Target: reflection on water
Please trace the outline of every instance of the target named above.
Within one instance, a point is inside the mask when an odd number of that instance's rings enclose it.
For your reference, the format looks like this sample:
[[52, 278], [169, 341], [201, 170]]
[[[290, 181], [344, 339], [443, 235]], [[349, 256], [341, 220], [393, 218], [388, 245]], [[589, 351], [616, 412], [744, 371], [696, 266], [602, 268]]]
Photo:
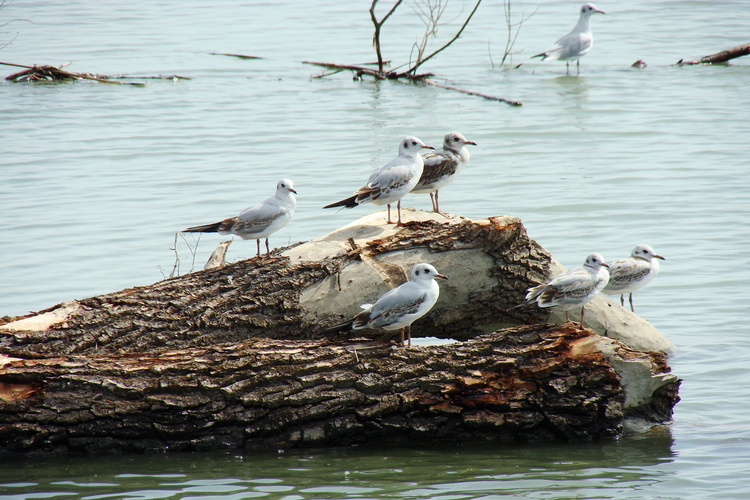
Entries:
[[618, 442], [576, 445], [532, 445], [493, 447], [470, 447], [455, 449], [432, 448], [291, 450], [276, 453], [260, 452], [107, 457], [93, 473], [86, 458], [52, 459], [26, 459], [14, 463], [12, 478], [6, 473], [0, 475], [0, 499], [39, 497], [74, 496], [87, 499], [120, 498], [185, 498], [208, 495], [217, 498], [381, 498], [385, 497], [446, 499], [514, 495], [525, 498], [639, 498], [670, 474], [664, 469], [674, 458], [671, 435], [664, 429], [658, 429], [646, 438], [625, 438]]

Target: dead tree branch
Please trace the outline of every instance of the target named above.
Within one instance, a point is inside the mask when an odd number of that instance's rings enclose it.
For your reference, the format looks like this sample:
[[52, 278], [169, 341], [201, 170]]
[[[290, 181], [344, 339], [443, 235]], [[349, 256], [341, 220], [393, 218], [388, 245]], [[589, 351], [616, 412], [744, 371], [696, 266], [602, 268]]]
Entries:
[[481, 97], [485, 99], [501, 102], [514, 106], [518, 107], [522, 106], [522, 102], [510, 100], [503, 98], [489, 95], [477, 92], [471, 91], [466, 90], [455, 87], [444, 85], [439, 84], [430, 79], [426, 78], [422, 80], [425, 84], [445, 89], [451, 90], [470, 95]]
[[750, 43], [746, 43], [723, 51], [702, 57], [698, 59], [685, 61], [683, 58], [677, 62], [677, 65], [689, 65], [712, 64], [723, 63], [735, 58], [736, 58], [750, 54]]
[[8, 76], [5, 79], [9, 81], [19, 82], [75, 80], [84, 79], [106, 83], [124, 85], [143, 86], [146, 84], [139, 82], [123, 82], [109, 79], [107, 76], [87, 73], [75, 73], [66, 71], [58, 67], [48, 65], [40, 66], [29, 66], [11, 63], [0, 62], [1, 65], [25, 68], [24, 70]]
[[369, 10], [370, 16], [374, 25], [375, 29], [373, 37], [373, 44], [376, 51], [378, 62], [378, 71], [382, 73], [383, 71], [383, 62], [380, 44], [380, 37], [381, 27], [394, 12], [402, 2], [404, 0], [398, 0], [387, 14], [379, 21], [378, 21], [374, 11], [375, 7], [379, 0], [372, 0], [371, 6]]

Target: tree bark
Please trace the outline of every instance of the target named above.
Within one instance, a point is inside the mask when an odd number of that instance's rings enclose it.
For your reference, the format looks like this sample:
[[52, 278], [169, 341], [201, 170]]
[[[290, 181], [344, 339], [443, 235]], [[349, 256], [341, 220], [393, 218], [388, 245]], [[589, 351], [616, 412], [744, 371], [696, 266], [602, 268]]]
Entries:
[[[126, 452], [335, 445], [374, 442], [443, 441], [505, 441], [576, 440], [618, 436], [623, 429], [625, 395], [617, 373], [595, 344], [602, 341], [617, 344], [571, 323], [557, 326], [537, 325], [504, 330], [458, 344], [402, 349], [377, 341], [334, 343], [325, 340], [289, 341], [254, 339], [208, 347], [159, 351], [149, 354], [76, 355], [7, 360], [1, 378], [23, 396], [0, 405], [0, 454], [21, 453]], [[673, 380], [638, 414], [658, 421], [670, 417], [678, 382]], [[665, 372], [664, 361], [657, 356], [649, 361], [656, 372]], [[634, 353], [618, 346], [624, 352], [623, 359]]]
[[[561, 325], [537, 324], [498, 329], [505, 325], [548, 320], [550, 311], [516, 309], [526, 290], [556, 271], [550, 253], [528, 238], [520, 220], [509, 216], [476, 221], [403, 210], [413, 220], [404, 227], [383, 224], [377, 213], [308, 243], [288, 247], [271, 259], [255, 258], [170, 279], [158, 283], [64, 304], [0, 327], [0, 454], [137, 451], [336, 445], [368, 442], [590, 439], [619, 436], [628, 417], [665, 423], [678, 399], [679, 379], [670, 373], [663, 353], [638, 351], [572, 323]], [[413, 336], [433, 336], [463, 340], [449, 345], [397, 348], [383, 332], [372, 332], [369, 339], [325, 336], [321, 331], [358, 311], [358, 307], [404, 279], [404, 272], [419, 261], [430, 261], [452, 280], [441, 284], [441, 298], [431, 312], [413, 325]], [[619, 306], [606, 303], [585, 316], [606, 315], [610, 335]], [[647, 328], [624, 309], [625, 325]], [[652, 329], [648, 338], [660, 335]]]
[[723, 63], [735, 58], [750, 54], [750, 43], [746, 43], [720, 52], [705, 56], [698, 59], [686, 61], [682, 59], [676, 64], [680, 65], [687, 65], [710, 64]]
[[[322, 330], [358, 312], [360, 304], [376, 299], [387, 286], [351, 301], [351, 289], [340, 283], [342, 276], [351, 281], [368, 270], [375, 282], [383, 283], [373, 270], [361, 265], [364, 259], [380, 274], [394, 255], [417, 249], [428, 254], [427, 258], [436, 262], [455, 254], [460, 261], [467, 251], [474, 250], [492, 259], [490, 289], [476, 291], [471, 298], [438, 310], [438, 314], [414, 324], [414, 333], [418, 336], [427, 332], [445, 338], [467, 339], [479, 333], [472, 326], [481, 323], [492, 323], [502, 319], [507, 323], [519, 323], [518, 318], [544, 319], [543, 311], [517, 311], [512, 308], [521, 302], [526, 289], [547, 275], [550, 264], [550, 254], [528, 238], [520, 220], [510, 218], [492, 218], [488, 224], [465, 220], [452, 224], [443, 224], [433, 220], [413, 221], [386, 238], [375, 238], [353, 251], [319, 259], [294, 263], [287, 259], [250, 259], [161, 281], [150, 286], [133, 288], [77, 301], [62, 321], [48, 329], [17, 332], [0, 338], [0, 354], [49, 354], [144, 352], [159, 348], [190, 348], [244, 340], [250, 337], [285, 339], [311, 339], [324, 337]], [[326, 280], [333, 288], [323, 300], [332, 306], [331, 312], [306, 310], [301, 294]], [[354, 265], [354, 272], [341, 273]], [[403, 278], [391, 277], [391, 282]], [[453, 287], [466, 285], [450, 283]]]

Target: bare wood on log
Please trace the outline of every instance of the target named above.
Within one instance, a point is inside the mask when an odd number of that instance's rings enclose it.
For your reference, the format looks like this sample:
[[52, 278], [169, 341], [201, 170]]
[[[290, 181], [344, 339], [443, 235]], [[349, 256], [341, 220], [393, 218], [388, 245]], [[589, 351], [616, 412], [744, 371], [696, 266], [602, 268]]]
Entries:
[[677, 65], [689, 65], [710, 64], [723, 63], [735, 58], [736, 58], [750, 54], [750, 43], [745, 43], [720, 52], [705, 56], [698, 59], [685, 61], [683, 58], [677, 62]]
[[[14, 395], [0, 400], [0, 454], [165, 451], [334, 445], [377, 442], [428, 442], [585, 440], [619, 436], [626, 414], [659, 421], [670, 417], [679, 382], [676, 378], [665, 381], [654, 401], [637, 408], [625, 409], [623, 388], [610, 362], [595, 347], [598, 342], [618, 343], [571, 324], [563, 325], [540, 325], [511, 328], [457, 344], [397, 350], [382, 342], [353, 342], [341, 345], [322, 340], [288, 341], [249, 339], [240, 342], [181, 349], [161, 349], [145, 354], [124, 353], [93, 356], [18, 357], [0, 367], [0, 393]], [[659, 373], [665, 365], [657, 354], [652, 354], [652, 371]]]

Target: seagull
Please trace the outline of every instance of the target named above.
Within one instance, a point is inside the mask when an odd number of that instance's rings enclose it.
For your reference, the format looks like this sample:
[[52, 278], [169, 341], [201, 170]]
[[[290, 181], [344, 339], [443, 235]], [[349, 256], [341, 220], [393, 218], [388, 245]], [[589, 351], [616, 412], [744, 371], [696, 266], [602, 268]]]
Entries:
[[435, 267], [427, 263], [419, 263], [412, 267], [409, 281], [385, 293], [373, 304], [362, 304], [363, 311], [347, 322], [331, 327], [325, 331], [340, 331], [344, 328], [349, 328], [353, 330], [366, 329], [401, 330], [401, 345], [404, 345], [405, 333], [407, 334], [408, 345], [411, 346], [411, 334], [410, 327], [413, 322], [427, 314], [436, 302], [439, 296], [439, 287], [435, 279], [449, 279], [437, 271]]
[[593, 253], [587, 256], [583, 266], [561, 273], [548, 282], [528, 289], [525, 303], [520, 306], [536, 303], [540, 307], [547, 307], [560, 306], [565, 312], [567, 323], [569, 320], [569, 311], [581, 305], [581, 327], [583, 327], [585, 304], [594, 298], [606, 285], [609, 279], [608, 266], [601, 255], [597, 253]]
[[265, 237], [266, 255], [270, 257], [268, 237], [288, 224], [293, 216], [296, 206], [296, 192], [292, 181], [288, 179], [282, 179], [277, 183], [275, 195], [266, 199], [262, 202], [245, 209], [239, 215], [215, 223], [191, 227], [182, 232], [217, 232], [222, 235], [233, 234], [239, 236], [243, 239], [257, 239], [257, 257], [260, 257], [260, 239]]
[[434, 211], [442, 214], [439, 208], [438, 195], [438, 190], [451, 182], [455, 176], [459, 174], [468, 163], [471, 155], [464, 145], [476, 145], [476, 143], [468, 140], [461, 134], [457, 132], [452, 132], [445, 135], [442, 148], [423, 155], [424, 167], [421, 177], [411, 192], [418, 193], [429, 193]]
[[613, 295], [621, 294], [621, 305], [624, 305], [624, 294], [629, 293], [630, 310], [634, 312], [633, 299], [633, 292], [644, 287], [654, 279], [658, 273], [660, 265], [657, 259], [666, 260], [663, 256], [656, 254], [649, 245], [642, 244], [634, 247], [629, 258], [615, 261], [610, 267], [610, 279], [607, 285], [602, 291], [607, 294]]
[[354, 195], [341, 201], [324, 206], [323, 208], [343, 207], [352, 208], [363, 203], [370, 202], [376, 205], [388, 205], [388, 223], [392, 223], [390, 207], [392, 202], [397, 202], [398, 218], [397, 226], [402, 226], [400, 207], [401, 198], [410, 192], [417, 183], [423, 171], [424, 161], [419, 153], [420, 149], [435, 149], [426, 145], [417, 137], [404, 137], [399, 144], [399, 153], [397, 157], [374, 171], [370, 176], [366, 185], [356, 191]]
[[541, 56], [543, 60], [549, 59], [566, 60], [566, 75], [569, 74], [569, 61], [576, 60], [577, 75], [580, 74], [580, 58], [588, 53], [591, 49], [593, 45], [593, 36], [591, 32], [591, 16], [596, 13], [607, 14], [603, 11], [598, 9], [593, 5], [588, 3], [581, 6], [579, 20], [575, 26], [569, 33], [557, 40], [554, 46], [542, 53], [532, 56], [532, 58]]

